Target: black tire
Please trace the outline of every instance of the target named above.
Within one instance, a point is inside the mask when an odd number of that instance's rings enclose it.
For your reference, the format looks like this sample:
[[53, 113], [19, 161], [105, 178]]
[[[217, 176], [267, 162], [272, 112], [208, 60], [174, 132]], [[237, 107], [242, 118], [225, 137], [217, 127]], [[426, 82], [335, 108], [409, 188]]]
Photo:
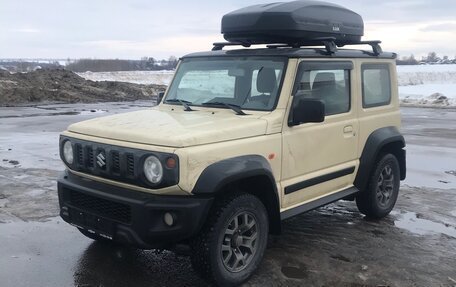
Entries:
[[[262, 202], [256, 197], [250, 194], [242, 193], [236, 193], [217, 200], [203, 228], [197, 237], [192, 241], [191, 248], [191, 262], [194, 269], [200, 276], [218, 286], [237, 286], [244, 282], [252, 275], [259, 265], [263, 257], [267, 244], [269, 229], [269, 225], [267, 212]], [[248, 244], [252, 248], [246, 248]], [[242, 263], [244, 266], [237, 266]]]
[[382, 154], [379, 158], [369, 179], [367, 189], [359, 193], [356, 198], [356, 203], [359, 211], [367, 216], [367, 217], [375, 219], [380, 219], [388, 215], [391, 211], [396, 203], [399, 191], [400, 181], [400, 168], [396, 157], [391, 154]]

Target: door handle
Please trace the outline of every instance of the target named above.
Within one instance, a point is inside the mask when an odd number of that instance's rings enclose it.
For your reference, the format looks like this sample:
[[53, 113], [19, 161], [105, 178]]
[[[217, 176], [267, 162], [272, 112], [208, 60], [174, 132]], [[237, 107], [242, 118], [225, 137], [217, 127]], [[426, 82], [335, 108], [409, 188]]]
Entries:
[[345, 134], [352, 133], [353, 133], [353, 126], [345, 126], [343, 130], [343, 131]]
[[343, 130], [343, 132], [345, 137], [356, 136], [356, 132], [354, 130], [353, 126], [349, 125], [350, 126], [345, 126]]

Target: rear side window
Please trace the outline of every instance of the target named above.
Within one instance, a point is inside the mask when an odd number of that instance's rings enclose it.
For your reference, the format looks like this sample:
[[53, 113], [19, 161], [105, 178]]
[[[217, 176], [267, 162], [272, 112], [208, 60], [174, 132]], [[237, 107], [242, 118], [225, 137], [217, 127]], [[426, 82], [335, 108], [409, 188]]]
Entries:
[[363, 103], [363, 107], [366, 108], [381, 106], [390, 104], [391, 100], [391, 85], [389, 67], [387, 64], [363, 64], [362, 67], [362, 81]]

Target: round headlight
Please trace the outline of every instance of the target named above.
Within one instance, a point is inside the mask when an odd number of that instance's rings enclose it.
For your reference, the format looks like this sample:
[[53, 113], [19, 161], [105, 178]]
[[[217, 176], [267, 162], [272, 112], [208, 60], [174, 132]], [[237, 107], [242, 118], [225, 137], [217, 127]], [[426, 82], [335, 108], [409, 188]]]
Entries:
[[64, 144], [63, 147], [63, 155], [66, 162], [66, 163], [70, 165], [73, 164], [74, 156], [73, 152], [73, 148], [71, 142], [67, 140]]
[[160, 182], [163, 176], [163, 168], [161, 163], [157, 157], [153, 156], [148, 156], [144, 162], [144, 174], [148, 181], [155, 184]]

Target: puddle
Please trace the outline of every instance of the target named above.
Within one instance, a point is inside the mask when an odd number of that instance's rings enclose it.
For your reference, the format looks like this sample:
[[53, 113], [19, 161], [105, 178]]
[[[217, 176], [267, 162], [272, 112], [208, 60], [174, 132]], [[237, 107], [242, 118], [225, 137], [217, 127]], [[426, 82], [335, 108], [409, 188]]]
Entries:
[[108, 112], [105, 110], [97, 109], [94, 109], [90, 110], [84, 110], [80, 112], [80, 115], [86, 115], [97, 114], [104, 113]]
[[14, 115], [0, 116], [0, 118], [21, 118], [34, 117], [48, 116], [52, 116], [71, 115], [78, 115], [81, 113], [79, 112], [67, 111], [69, 112], [65, 112], [47, 113], [42, 113], [30, 114]]
[[288, 278], [295, 279], [304, 279], [308, 277], [307, 272], [307, 271], [297, 267], [287, 266], [285, 266], [281, 268], [281, 270], [282, 274]]
[[456, 176], [456, 170], [452, 170], [448, 171], [445, 171], [445, 173], [451, 175]]
[[24, 179], [29, 177], [29, 175], [25, 174], [21, 175], [13, 176], [14, 179]]
[[26, 195], [31, 196], [37, 196], [45, 194], [47, 190], [43, 189], [34, 189], [28, 192], [26, 192]]
[[[77, 115], [86, 115], [99, 114], [108, 112], [107, 110], [97, 109], [90, 109], [92, 110], [72, 111], [55, 112], [47, 113], [36, 113], [28, 114], [12, 115], [0, 116], [0, 118], [22, 118], [35, 117], [52, 116], [56, 116]], [[49, 109], [47, 110], [51, 110], [53, 109]]]
[[456, 238], [456, 228], [440, 223], [429, 220], [418, 218], [416, 213], [412, 212], [404, 212], [406, 213], [395, 214], [396, 218], [397, 218], [394, 222], [395, 226], [399, 227], [399, 228], [407, 230], [411, 232], [419, 235], [438, 234], [444, 234]]

